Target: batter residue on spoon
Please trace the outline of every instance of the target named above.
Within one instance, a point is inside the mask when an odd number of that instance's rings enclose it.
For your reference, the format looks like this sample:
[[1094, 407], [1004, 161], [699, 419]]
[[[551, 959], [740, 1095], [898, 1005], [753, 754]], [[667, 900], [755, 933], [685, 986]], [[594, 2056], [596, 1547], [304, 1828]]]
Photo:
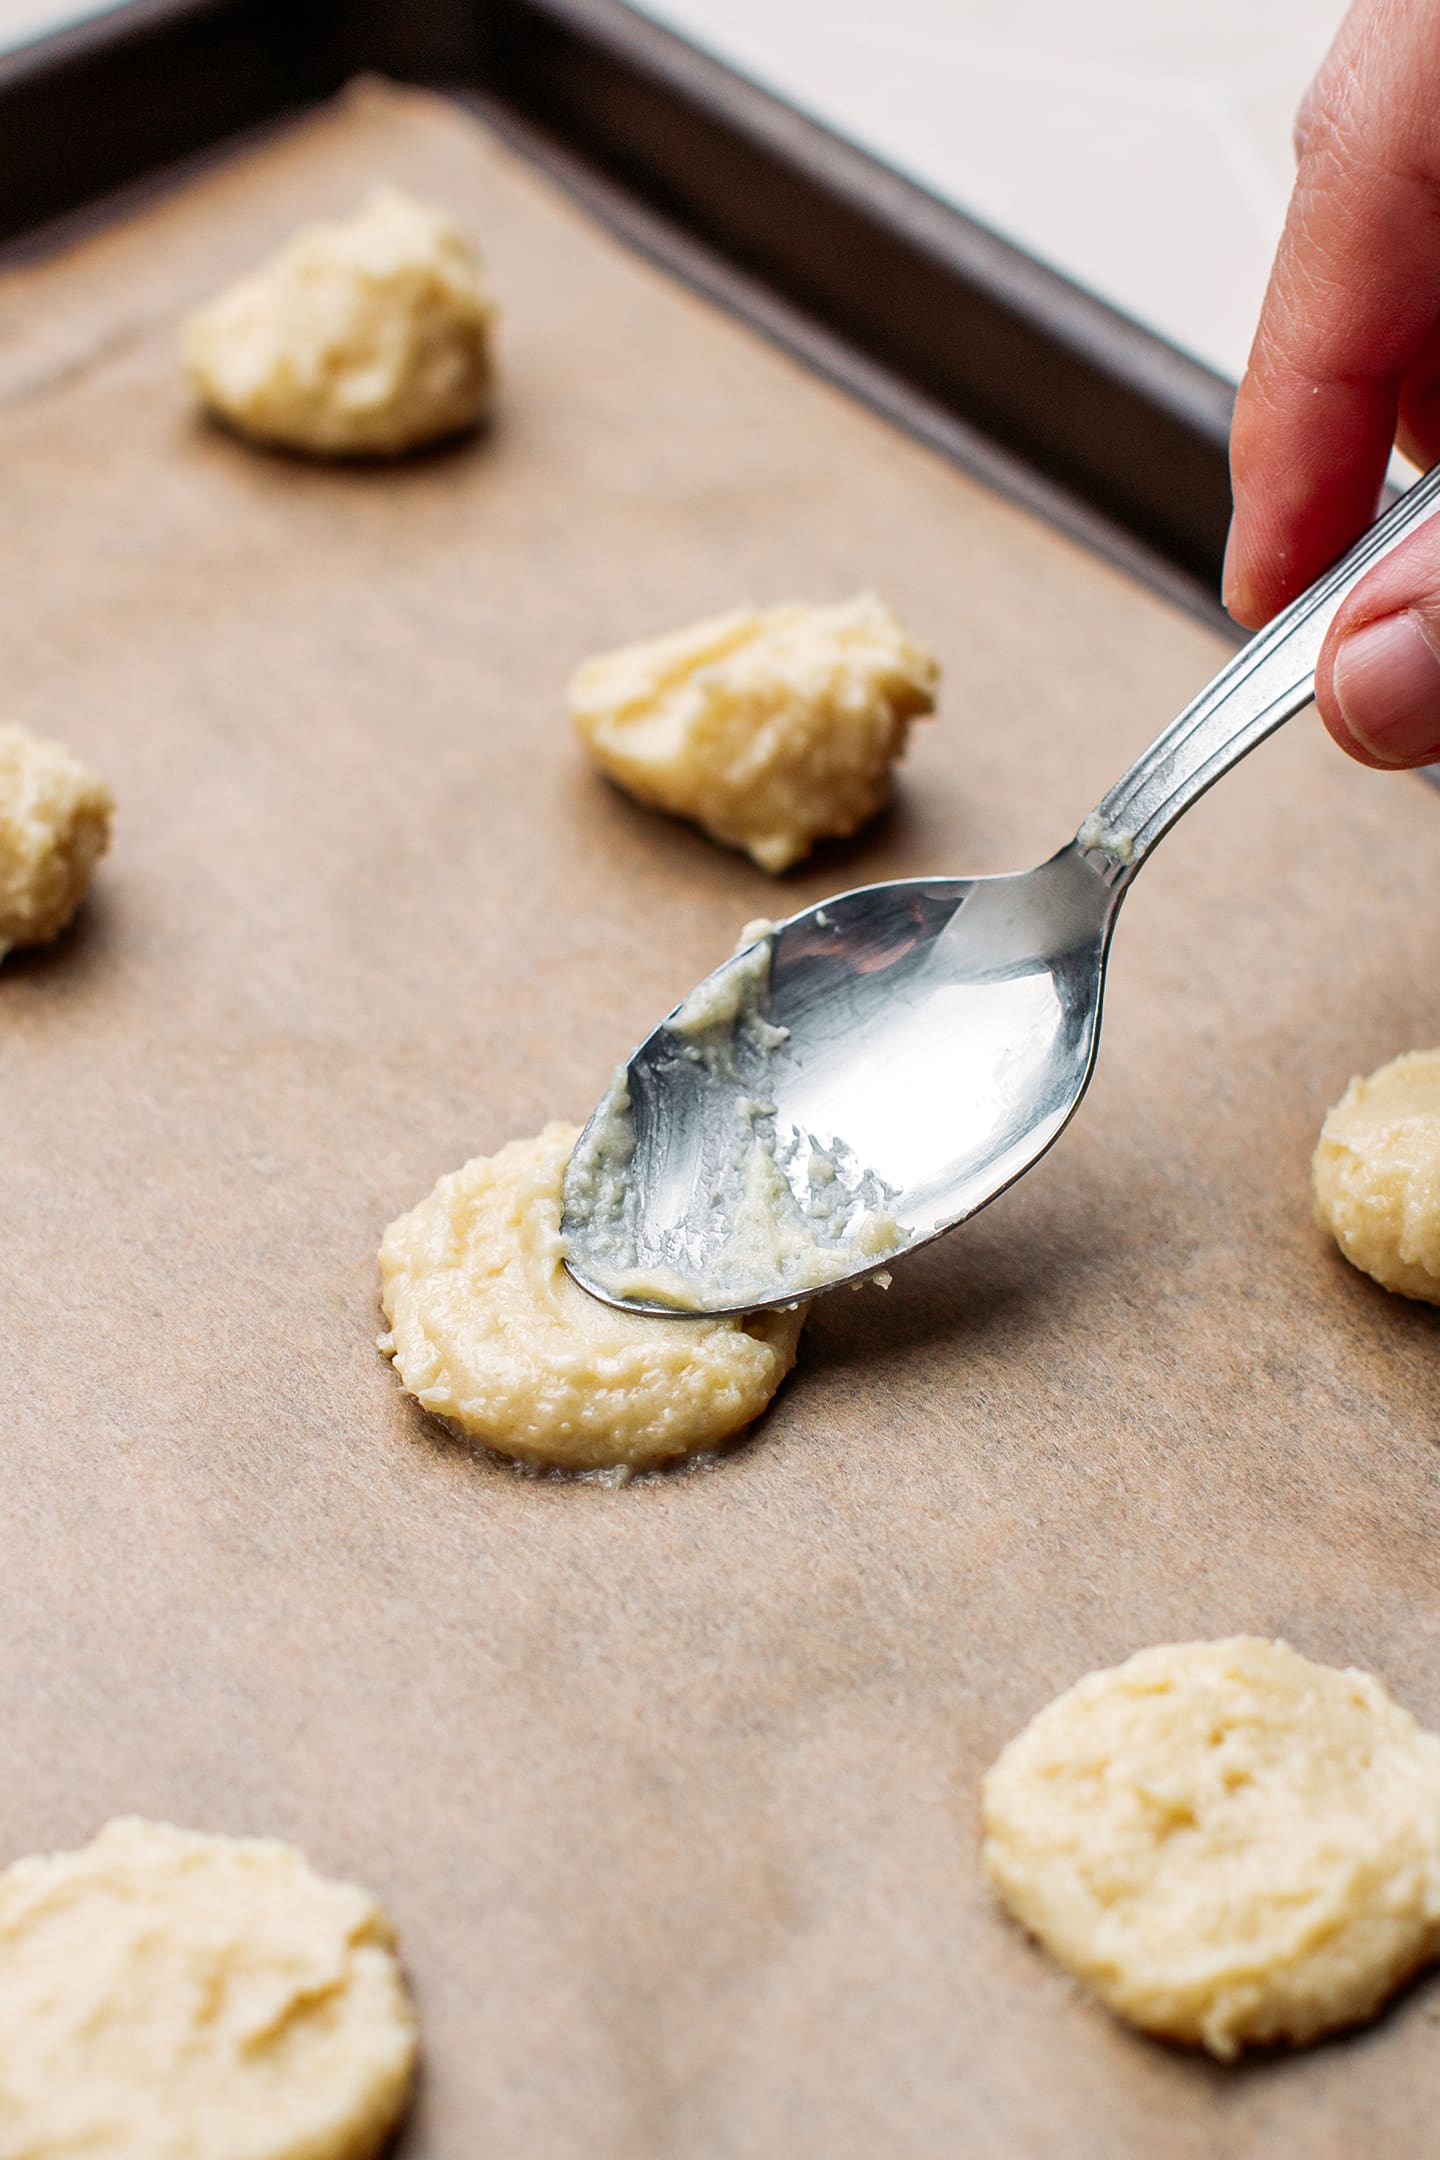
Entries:
[[780, 1134], [765, 1082], [771, 1060], [784, 1054], [789, 1035], [768, 1018], [774, 925], [748, 924], [734, 961], [701, 984], [665, 1024], [678, 1058], [696, 1067], [695, 1083], [705, 1088], [706, 1158], [683, 1219], [657, 1234], [645, 1232], [633, 1168], [637, 1133], [628, 1070], [622, 1066], [572, 1157], [565, 1185], [565, 1212], [584, 1244], [573, 1250], [583, 1276], [613, 1296], [694, 1311], [733, 1308], [787, 1294], [803, 1296], [902, 1251], [910, 1237], [893, 1212], [893, 1193], [834, 1136], [827, 1140], [795, 1128]]

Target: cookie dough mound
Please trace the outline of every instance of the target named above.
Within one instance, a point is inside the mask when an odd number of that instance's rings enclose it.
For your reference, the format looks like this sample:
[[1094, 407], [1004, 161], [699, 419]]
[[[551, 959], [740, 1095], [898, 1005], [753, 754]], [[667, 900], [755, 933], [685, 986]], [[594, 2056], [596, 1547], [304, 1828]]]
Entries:
[[385, 1915], [367, 1892], [316, 1876], [298, 1851], [281, 1843], [207, 1836], [130, 1818], [113, 1822], [82, 1850], [20, 1860], [0, 1876], [0, 2152], [22, 2156], [85, 2154], [88, 2160], [374, 2160], [403, 2113], [412, 2080], [417, 2032]]
[[68, 926], [86, 893], [93, 869], [109, 844], [114, 805], [110, 790], [100, 778], [61, 745], [34, 736], [15, 725], [0, 727], [0, 958], [12, 948], [49, 942]]
[[889, 801], [892, 766], [904, 750], [910, 720], [933, 711], [939, 664], [909, 638], [893, 614], [872, 594], [842, 604], [743, 610], [592, 659], [577, 669], [568, 691], [572, 719], [598, 766], [641, 801], [696, 821], [714, 838], [746, 851], [766, 871], [781, 873], [805, 855], [819, 838], [848, 836]]
[[1388, 1289], [1416, 1299], [1440, 1304], [1440, 1049], [1402, 1055], [1366, 1078], [1357, 1076], [1326, 1117], [1311, 1168], [1317, 1224], [1331, 1232], [1345, 1257]]
[[1231, 2058], [1246, 2044], [1302, 2041], [1370, 2017], [1401, 1982], [1440, 1950], [1440, 1739], [1424, 1732], [1372, 1676], [1313, 1664], [1280, 1642], [1241, 1637], [1147, 1649], [1116, 1669], [1091, 1674], [1043, 1710], [1001, 1755], [984, 1782], [985, 1870], [1013, 1915], [1117, 2013], [1149, 2031]]
[[231, 425], [259, 441], [324, 457], [392, 456], [473, 427], [491, 404], [494, 305], [473, 251], [452, 219], [392, 188], [378, 188], [350, 219], [305, 227], [272, 259], [190, 316], [182, 332], [182, 356], [198, 396]]
[[564, 1268], [561, 1222], [563, 1176], [579, 1128], [553, 1122], [535, 1139], [516, 1142], [441, 1179], [430, 1196], [388, 1228], [380, 1253], [383, 1306], [392, 1331], [379, 1343], [418, 1402], [475, 1439], [524, 1462], [579, 1470], [618, 1465], [642, 1467], [713, 1447], [759, 1417], [793, 1364], [805, 1311], [767, 1312], [745, 1319], [662, 1320], [616, 1311], [581, 1291]]

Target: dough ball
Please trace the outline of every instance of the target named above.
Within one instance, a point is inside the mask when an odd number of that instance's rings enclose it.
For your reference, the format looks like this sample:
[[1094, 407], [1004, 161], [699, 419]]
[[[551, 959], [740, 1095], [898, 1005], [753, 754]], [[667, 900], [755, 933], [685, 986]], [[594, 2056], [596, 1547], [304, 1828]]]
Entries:
[[579, 1470], [616, 1465], [643, 1467], [715, 1446], [758, 1418], [793, 1365], [805, 1311], [766, 1312], [743, 1319], [660, 1319], [616, 1311], [580, 1290], [563, 1266], [562, 1184], [579, 1128], [553, 1122], [535, 1139], [515, 1142], [439, 1181], [429, 1197], [387, 1229], [380, 1253], [383, 1306], [392, 1331], [380, 1340], [408, 1391], [426, 1408], [487, 1445], [522, 1461]]
[[1423, 1731], [1372, 1676], [1313, 1664], [1280, 1642], [1240, 1637], [1146, 1649], [1116, 1669], [1092, 1673], [1039, 1713], [992, 1767], [984, 1783], [985, 1870], [1013, 1915], [1117, 2013], [1149, 2031], [1231, 2058], [1246, 2044], [1301, 2042], [1371, 2016], [1402, 1981], [1440, 1950], [1440, 1739]]
[[1400, 1056], [1367, 1078], [1356, 1077], [1325, 1119], [1311, 1168], [1317, 1224], [1332, 1233], [1345, 1257], [1388, 1289], [1418, 1299], [1440, 1304], [1440, 1049]]
[[850, 835], [889, 800], [892, 768], [903, 752], [911, 719], [933, 712], [938, 662], [911, 641], [891, 611], [870, 593], [842, 604], [743, 610], [587, 661], [573, 676], [568, 697], [573, 721], [598, 766], [641, 801], [697, 821], [712, 837], [746, 851], [765, 870], [778, 874], [802, 858], [819, 838]]
[[496, 309], [473, 251], [451, 218], [392, 188], [377, 188], [349, 219], [306, 227], [266, 263], [190, 316], [182, 332], [182, 356], [199, 397], [238, 430], [264, 443], [334, 457], [395, 455], [474, 426], [490, 407], [493, 377], [491, 342]]
[[36, 737], [16, 726], [0, 726], [0, 958], [12, 948], [48, 942], [66, 928], [82, 903], [94, 867], [109, 845], [114, 802], [106, 783], [61, 745]]
[[297, 1850], [275, 1841], [232, 1841], [130, 1818], [114, 1821], [81, 1850], [20, 1860], [0, 1876], [0, 2153], [18, 2156], [86, 2154], [88, 2160], [374, 2160], [403, 2113], [412, 2080], [417, 2032], [385, 1915], [367, 1892], [317, 1877]]

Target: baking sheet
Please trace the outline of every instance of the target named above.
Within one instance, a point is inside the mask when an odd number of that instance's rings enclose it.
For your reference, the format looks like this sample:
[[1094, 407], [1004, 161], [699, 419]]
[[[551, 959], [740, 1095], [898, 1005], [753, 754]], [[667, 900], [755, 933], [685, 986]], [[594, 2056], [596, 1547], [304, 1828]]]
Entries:
[[[1434, 954], [1440, 823], [1423, 787], [1349, 767], [1302, 718], [1196, 809], [1147, 870], [1118, 930], [1102, 1065], [1080, 1122], [1036, 1172], [973, 1227], [897, 1269], [894, 1290], [820, 1302], [793, 1379], [751, 1440], [701, 1470], [608, 1488], [528, 1478], [455, 1444], [406, 1402], [376, 1350], [374, 1251], [383, 1225], [468, 1154], [589, 1108], [617, 1058], [726, 949], [741, 921], [891, 874], [1011, 869], [1047, 854], [1222, 655], [1219, 641], [878, 422], [617, 247], [458, 110], [372, 85], [316, 121], [0, 287], [0, 634], [4, 717], [66, 738], [110, 775], [121, 804], [116, 850], [73, 939], [0, 975], [0, 1387], [6, 1407], [0, 1516], [0, 1857], [78, 1841], [121, 1810], [299, 1841], [319, 1865], [375, 1886], [398, 1921], [425, 2024], [427, 2068], [405, 2160], [904, 2155], [1408, 2155], [1432, 2135], [1437, 1989], [1424, 1984], [1362, 2038], [1225, 2072], [1126, 2034], [1063, 1982], [991, 1905], [975, 1864], [977, 1779], [1006, 1737], [1060, 1686], [1146, 1642], [1254, 1628], [1375, 1669], [1440, 1728], [1438, 1316], [1385, 1299], [1309, 1228], [1305, 1165], [1321, 1113], [1353, 1070], [1440, 1034]], [[836, 597], [873, 582], [946, 662], [943, 717], [918, 733], [896, 814], [781, 885], [611, 792], [578, 759], [560, 703], [567, 668], [591, 649], [748, 598]], [[448, 202], [481, 236], [506, 304], [504, 410], [485, 441], [386, 472], [327, 471], [257, 454], [192, 420], [172, 366], [173, 317], [312, 213], [342, 208], [377, 176]]]

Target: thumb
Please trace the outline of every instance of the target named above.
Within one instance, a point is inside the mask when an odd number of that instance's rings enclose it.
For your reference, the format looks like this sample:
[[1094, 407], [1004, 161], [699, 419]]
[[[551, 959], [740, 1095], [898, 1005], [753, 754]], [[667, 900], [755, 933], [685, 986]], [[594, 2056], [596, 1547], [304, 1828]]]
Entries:
[[1367, 766], [1403, 769], [1440, 761], [1440, 517], [1422, 527], [1363, 579], [1340, 609], [1326, 637], [1316, 669], [1316, 699], [1327, 729], [1342, 748]]

